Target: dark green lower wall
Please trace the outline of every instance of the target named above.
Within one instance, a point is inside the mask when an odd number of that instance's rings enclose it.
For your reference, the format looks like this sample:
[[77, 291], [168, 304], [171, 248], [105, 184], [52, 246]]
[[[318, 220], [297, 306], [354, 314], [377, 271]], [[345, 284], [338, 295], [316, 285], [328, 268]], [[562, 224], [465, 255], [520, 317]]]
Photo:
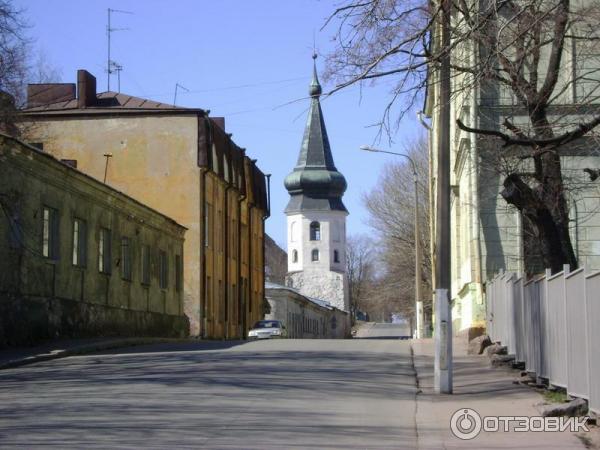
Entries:
[[189, 333], [189, 320], [184, 316], [169, 315], [151, 312], [130, 310], [108, 306], [58, 298], [26, 297], [8, 293], [0, 293], [0, 347], [32, 345], [48, 339], [107, 336], [187, 337]]

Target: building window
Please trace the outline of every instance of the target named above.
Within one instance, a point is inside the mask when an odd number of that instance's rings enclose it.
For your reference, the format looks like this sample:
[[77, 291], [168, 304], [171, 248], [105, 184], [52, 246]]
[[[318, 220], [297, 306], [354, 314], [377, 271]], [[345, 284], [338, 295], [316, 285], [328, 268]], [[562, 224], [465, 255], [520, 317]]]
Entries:
[[59, 219], [57, 210], [49, 207], [43, 206], [43, 219], [42, 242], [42, 253], [44, 257], [55, 260], [58, 259], [59, 251]]
[[298, 261], [298, 252], [297, 250], [293, 250], [292, 255], [292, 261], [293, 263], [297, 263]]
[[311, 253], [311, 260], [314, 262], [319, 261], [319, 250], [317, 249], [313, 249]]
[[317, 241], [321, 240], [321, 236], [320, 223], [315, 221], [310, 224], [310, 240], [313, 241]]
[[[248, 305], [248, 309], [249, 313], [252, 313], [252, 301], [253, 299], [251, 293], [248, 299], [246, 295], [245, 294], [245, 299], [247, 299]], [[248, 280], [246, 279], [244, 279], [244, 291], [245, 293], [248, 292]]]
[[210, 239], [211, 235], [211, 231], [212, 209], [212, 205], [207, 202], [206, 201], [204, 209], [204, 243], [205, 247], [210, 247], [212, 243]]
[[121, 270], [122, 278], [125, 280], [131, 281], [132, 277], [131, 256], [131, 243], [129, 237], [122, 237], [121, 242]]
[[212, 280], [210, 276], [206, 276], [205, 287], [205, 296], [202, 308], [203, 308], [203, 317], [206, 318], [207, 314], [207, 306], [210, 300], [211, 302], [212, 300], [211, 294], [212, 290]]
[[175, 258], [175, 286], [176, 292], [180, 292], [182, 289], [182, 260], [180, 255], [176, 255]]
[[143, 245], [141, 248], [141, 283], [145, 285], [150, 285], [150, 251], [149, 246]]
[[331, 224], [332, 234], [332, 238], [333, 242], [340, 242], [340, 224], [336, 221], [332, 221]]
[[111, 234], [110, 230], [105, 228], [100, 229], [98, 252], [98, 260], [99, 272], [107, 274], [111, 274]]
[[73, 222], [73, 241], [72, 264], [79, 267], [85, 267], [87, 262], [87, 231], [86, 222], [80, 219], [75, 218]]
[[159, 251], [159, 285], [161, 289], [167, 289], [168, 285], [168, 265], [167, 254], [163, 251]]
[[218, 280], [218, 294], [219, 316], [219, 321], [224, 323], [225, 319], [225, 314], [226, 302], [224, 298], [222, 282], [222, 280]]
[[338, 250], [334, 250], [334, 263], [337, 263], [341, 262], [339, 260], [339, 254]]
[[295, 242], [297, 239], [297, 235], [296, 237], [297, 231], [297, 226], [295, 221], [291, 223], [290, 228], [290, 240], [291, 242]]

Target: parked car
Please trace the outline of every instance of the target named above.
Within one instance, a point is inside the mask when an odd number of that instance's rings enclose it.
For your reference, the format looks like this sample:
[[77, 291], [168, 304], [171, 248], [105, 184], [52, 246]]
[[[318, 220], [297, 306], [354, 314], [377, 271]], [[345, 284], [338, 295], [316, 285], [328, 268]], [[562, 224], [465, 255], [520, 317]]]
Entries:
[[275, 320], [262, 320], [257, 322], [256, 322], [248, 334], [248, 338], [253, 339], [263, 339], [280, 338], [287, 337], [286, 327], [279, 321]]

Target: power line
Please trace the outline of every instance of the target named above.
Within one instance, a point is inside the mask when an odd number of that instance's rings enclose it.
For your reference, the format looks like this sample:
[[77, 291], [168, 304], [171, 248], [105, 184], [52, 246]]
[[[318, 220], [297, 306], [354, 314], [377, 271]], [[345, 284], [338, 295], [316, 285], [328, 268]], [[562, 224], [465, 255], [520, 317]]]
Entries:
[[[283, 83], [308, 79], [308, 77], [299, 77], [295, 78], [271, 81], [255, 83], [251, 84], [237, 85], [214, 88], [206, 89], [189, 89], [187, 92], [191, 94], [201, 93], [216, 92], [230, 90], [242, 89], [261, 86], [268, 85], [281, 84]], [[155, 93], [145, 94], [148, 96], [156, 96], [171, 95], [173, 92], [164, 92], [162, 93]]]

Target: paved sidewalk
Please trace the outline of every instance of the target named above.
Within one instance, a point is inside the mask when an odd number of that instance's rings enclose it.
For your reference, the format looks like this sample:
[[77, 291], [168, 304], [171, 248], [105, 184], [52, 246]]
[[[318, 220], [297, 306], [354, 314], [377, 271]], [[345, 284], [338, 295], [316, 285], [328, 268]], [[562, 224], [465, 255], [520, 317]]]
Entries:
[[489, 448], [498, 449], [506, 448], [515, 449], [585, 449], [583, 442], [572, 432], [505, 432], [487, 433], [483, 431], [472, 440], [460, 440], [450, 432], [450, 419], [455, 412], [462, 408], [471, 408], [482, 416], [540, 416], [539, 412], [534, 405], [544, 401], [539, 393], [525, 386], [512, 383], [519, 376], [518, 372], [505, 368], [490, 368], [486, 356], [466, 355], [466, 346], [455, 342], [454, 355], [454, 395], [436, 395], [433, 391], [433, 362], [434, 348], [432, 339], [412, 340], [415, 365], [419, 387], [422, 391], [417, 397], [417, 424], [419, 449], [462, 449], [466, 448], [483, 449]]
[[188, 340], [184, 339], [141, 337], [122, 338], [116, 337], [110, 338], [98, 338], [59, 340], [50, 341], [33, 347], [23, 347], [0, 350], [0, 370], [17, 367], [49, 360], [71, 356], [107, 350], [141, 345], [174, 342], [187, 342]]

